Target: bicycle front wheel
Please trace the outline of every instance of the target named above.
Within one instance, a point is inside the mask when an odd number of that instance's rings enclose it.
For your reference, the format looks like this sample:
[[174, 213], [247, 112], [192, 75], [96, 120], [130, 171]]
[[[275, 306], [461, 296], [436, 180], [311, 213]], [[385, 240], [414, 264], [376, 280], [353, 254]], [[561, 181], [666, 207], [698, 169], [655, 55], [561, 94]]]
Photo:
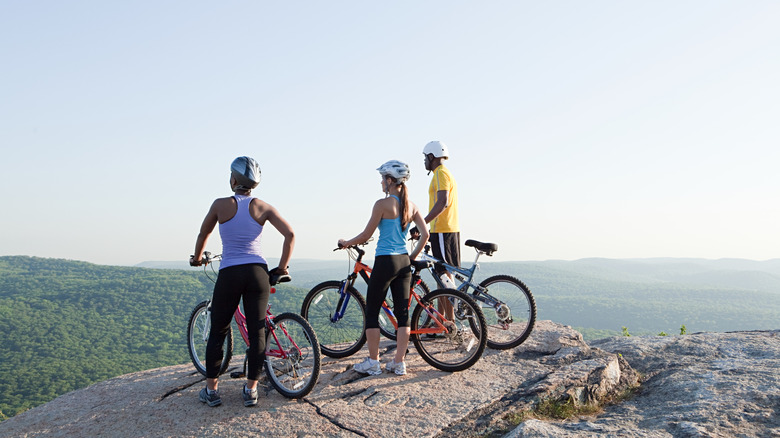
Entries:
[[[380, 334], [392, 340], [396, 340], [396, 328], [384, 308], [380, 310], [379, 321]], [[422, 281], [414, 287], [414, 291], [421, 297], [427, 295], [430, 291], [427, 285]], [[395, 309], [392, 297], [392, 293], [388, 292], [385, 301], [389, 309], [393, 310]], [[417, 305], [416, 299], [410, 297], [409, 313], [410, 317], [413, 313], [414, 309]], [[395, 318], [393, 314], [393, 319]]]
[[[522, 282], [514, 277], [506, 275], [497, 275], [486, 279], [480, 283], [489, 297], [480, 296], [476, 294], [475, 299], [480, 303], [488, 324], [488, 347], [501, 350], [513, 348], [524, 342], [532, 332], [536, 317], [536, 304], [529, 288]], [[497, 299], [499, 303], [491, 303], [490, 297]]]
[[346, 357], [354, 354], [362, 348], [366, 341], [365, 330], [365, 312], [366, 306], [364, 298], [356, 289], [350, 287], [341, 294], [341, 281], [327, 281], [316, 286], [305, 296], [301, 309], [301, 315], [310, 323], [317, 335], [322, 353], [329, 357], [338, 358]]
[[[187, 333], [189, 355], [195, 367], [202, 375], [206, 376], [206, 347], [211, 327], [210, 308], [211, 302], [207, 300], [200, 303], [194, 308], [190, 316]], [[219, 372], [220, 375], [226, 371], [232, 356], [233, 345], [232, 328], [229, 327], [225, 342], [223, 345], [223, 357]]]
[[265, 368], [266, 374], [270, 382], [279, 393], [288, 398], [301, 398], [310, 393], [316, 384], [320, 373], [321, 357], [316, 334], [309, 323], [302, 316], [292, 313], [284, 313], [273, 318], [273, 328], [269, 330], [266, 337]]
[[[422, 298], [422, 302], [415, 309], [412, 314], [411, 327], [412, 333], [410, 338], [421, 357], [432, 366], [443, 371], [452, 372], [465, 370], [477, 362], [486, 348], [487, 332], [485, 318], [480, 308], [471, 297], [464, 293], [453, 289], [440, 289], [432, 292]], [[439, 299], [446, 300], [452, 304], [454, 317], [445, 319], [436, 311]], [[438, 321], [446, 328], [446, 332], [425, 334], [414, 333], [421, 328], [439, 327]]]

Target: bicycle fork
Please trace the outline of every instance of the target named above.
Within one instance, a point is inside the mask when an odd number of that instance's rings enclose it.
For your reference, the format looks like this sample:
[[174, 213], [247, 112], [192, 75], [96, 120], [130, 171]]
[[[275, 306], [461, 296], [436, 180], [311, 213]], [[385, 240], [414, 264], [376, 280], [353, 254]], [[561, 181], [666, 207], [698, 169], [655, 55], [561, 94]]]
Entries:
[[[340, 285], [339, 292], [339, 299], [334, 313], [331, 315], [330, 320], [332, 323], [336, 323], [343, 317], [345, 313], [350, 300], [350, 295], [347, 291], [348, 285], [349, 284], [348, 280], [342, 280]], [[313, 302], [316, 304], [325, 296], [321, 295]]]
[[206, 314], [206, 322], [204, 325], [202, 334], [202, 338], [203, 342], [207, 342], [210, 332], [210, 328], [211, 320], [210, 313], [211, 303], [209, 302], [204, 313]]

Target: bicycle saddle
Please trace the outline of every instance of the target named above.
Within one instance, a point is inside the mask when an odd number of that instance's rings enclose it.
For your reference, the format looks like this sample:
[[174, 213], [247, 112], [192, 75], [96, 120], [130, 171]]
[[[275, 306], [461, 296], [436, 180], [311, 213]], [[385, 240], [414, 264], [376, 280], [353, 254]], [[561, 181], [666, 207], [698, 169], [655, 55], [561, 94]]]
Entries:
[[491, 243], [485, 243], [473, 240], [467, 240], [465, 243], [466, 246], [473, 247], [489, 256], [492, 256], [492, 253], [498, 250], [497, 244]]
[[288, 274], [278, 274], [271, 272], [269, 276], [269, 282], [271, 286], [278, 284], [276, 283], [290, 282], [292, 277]]

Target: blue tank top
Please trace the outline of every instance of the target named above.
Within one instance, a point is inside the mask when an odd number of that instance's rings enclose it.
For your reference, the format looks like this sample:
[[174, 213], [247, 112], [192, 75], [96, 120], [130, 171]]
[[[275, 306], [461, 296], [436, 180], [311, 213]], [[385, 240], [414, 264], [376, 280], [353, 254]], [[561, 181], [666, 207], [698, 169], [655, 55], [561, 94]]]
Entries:
[[[406, 246], [406, 234], [408, 227], [408, 223], [406, 229], [402, 229], [401, 224], [401, 219], [400, 215], [393, 219], [381, 219], [378, 228], [380, 232], [377, 245], [376, 256], [387, 255], [395, 255], [408, 254]], [[393, 195], [389, 195], [394, 198], [400, 203], [399, 197]]]
[[257, 263], [268, 264], [263, 256], [260, 246], [263, 227], [249, 214], [249, 207], [253, 197], [241, 195], [233, 195], [237, 202], [237, 210], [235, 215], [229, 220], [218, 225], [222, 244], [222, 259], [220, 265], [220, 269], [243, 264]]

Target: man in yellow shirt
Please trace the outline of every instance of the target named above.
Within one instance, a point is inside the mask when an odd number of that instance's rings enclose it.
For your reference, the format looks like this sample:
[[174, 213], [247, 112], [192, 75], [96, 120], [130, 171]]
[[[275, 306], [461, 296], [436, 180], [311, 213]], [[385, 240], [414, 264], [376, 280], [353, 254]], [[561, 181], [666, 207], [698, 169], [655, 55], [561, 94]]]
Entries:
[[[444, 166], [443, 161], [449, 158], [448, 146], [439, 141], [431, 141], [425, 145], [423, 152], [425, 156], [425, 169], [434, 173], [429, 188], [429, 212], [424, 219], [426, 223], [430, 223], [430, 243], [432, 248], [433, 256], [453, 266], [460, 266], [460, 231], [458, 217], [458, 192], [456, 182], [448, 168]], [[446, 272], [442, 267], [436, 271], [440, 275]], [[447, 274], [450, 280], [453, 280], [451, 275]]]

